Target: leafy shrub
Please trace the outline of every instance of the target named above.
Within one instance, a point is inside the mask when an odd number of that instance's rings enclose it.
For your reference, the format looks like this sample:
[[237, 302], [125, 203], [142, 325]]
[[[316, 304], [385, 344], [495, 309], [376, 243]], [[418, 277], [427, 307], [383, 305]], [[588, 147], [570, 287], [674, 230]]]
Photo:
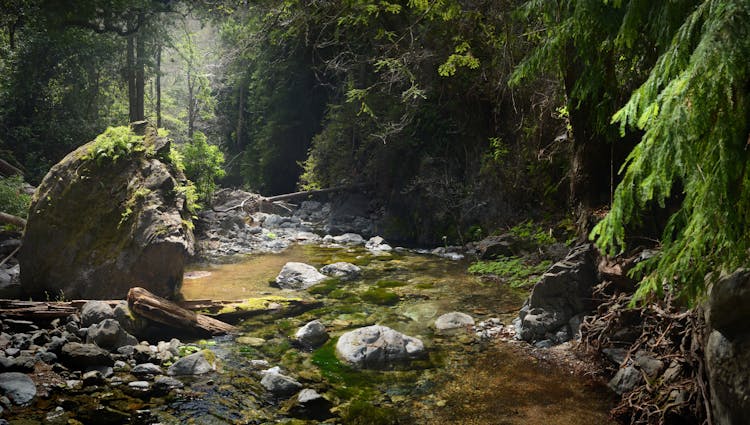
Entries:
[[539, 225], [530, 220], [519, 224], [510, 229], [510, 233], [520, 238], [532, 241], [536, 244], [541, 246], [544, 245], [549, 245], [555, 243], [556, 239], [551, 234], [547, 232]]
[[182, 159], [186, 176], [195, 183], [197, 194], [199, 199], [209, 203], [216, 187], [215, 180], [224, 176], [225, 172], [223, 168], [224, 160], [223, 154], [217, 146], [209, 144], [205, 135], [201, 132], [196, 132], [193, 136], [193, 140], [181, 147], [181, 154], [182, 158], [173, 155], [175, 160]]
[[146, 150], [144, 143], [144, 137], [135, 135], [129, 127], [125, 126], [109, 127], [101, 134], [96, 137], [85, 158], [94, 160], [99, 164], [108, 161], [115, 163], [122, 157], [124, 157], [134, 152], [141, 152]]
[[0, 210], [8, 214], [23, 217], [27, 216], [31, 198], [22, 191], [23, 179], [19, 176], [12, 176], [5, 178], [0, 178]]
[[541, 262], [535, 265], [528, 265], [523, 259], [516, 257], [505, 257], [492, 261], [480, 261], [473, 263], [469, 266], [468, 271], [473, 274], [490, 274], [499, 276], [503, 278], [514, 288], [518, 288], [528, 286], [534, 283], [534, 277], [543, 274], [549, 267], [552, 263], [547, 260]]

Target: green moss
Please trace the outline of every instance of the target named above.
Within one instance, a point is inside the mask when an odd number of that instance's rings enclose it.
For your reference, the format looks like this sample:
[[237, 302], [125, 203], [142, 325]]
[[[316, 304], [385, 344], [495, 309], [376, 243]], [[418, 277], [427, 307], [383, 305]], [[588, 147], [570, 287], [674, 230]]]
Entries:
[[427, 282], [425, 283], [419, 283], [414, 286], [418, 289], [430, 289], [434, 288], [435, 284], [432, 282]]
[[399, 302], [400, 298], [399, 295], [387, 290], [383, 288], [373, 288], [366, 291], [360, 295], [361, 299], [365, 301], [373, 304], [382, 305], [394, 305]]
[[375, 406], [371, 402], [363, 400], [353, 400], [344, 411], [342, 415], [342, 419], [343, 423], [355, 425], [387, 425], [399, 423], [399, 416], [397, 411], [392, 408]]
[[310, 294], [322, 295], [328, 295], [338, 287], [341, 282], [339, 278], [330, 278], [307, 289]]
[[355, 301], [356, 299], [356, 295], [352, 292], [341, 289], [336, 289], [331, 291], [328, 295], [329, 298], [341, 300], [349, 299], [351, 301]]
[[543, 274], [551, 265], [551, 261], [543, 261], [536, 264], [529, 264], [522, 259], [517, 257], [504, 257], [497, 260], [491, 261], [480, 261], [473, 263], [469, 266], [468, 271], [473, 274], [491, 274], [499, 276], [507, 280], [511, 287], [517, 288], [527, 286], [533, 284], [536, 276]]
[[339, 360], [335, 354], [336, 338], [329, 341], [320, 348], [313, 352], [311, 362], [320, 369], [321, 373], [331, 384], [335, 384], [334, 393], [339, 397], [343, 399], [348, 399], [359, 393], [372, 385], [374, 381], [368, 378], [368, 374], [362, 372], [352, 368]]
[[227, 304], [216, 314], [225, 314], [240, 311], [244, 311], [263, 310], [267, 308], [270, 303], [277, 303], [283, 305], [285, 305], [292, 301], [300, 301], [300, 298], [288, 298], [280, 296], [267, 296], [263, 297], [257, 297], [245, 299], [240, 303]]
[[395, 280], [378, 280], [380, 281], [376, 282], [376, 286], [380, 288], [392, 288], [405, 286], [408, 285], [404, 282]]

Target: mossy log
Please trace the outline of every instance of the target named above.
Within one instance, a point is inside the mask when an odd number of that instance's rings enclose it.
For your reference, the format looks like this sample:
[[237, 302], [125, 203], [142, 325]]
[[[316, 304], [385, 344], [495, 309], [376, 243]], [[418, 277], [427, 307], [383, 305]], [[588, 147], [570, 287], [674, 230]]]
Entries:
[[136, 314], [156, 323], [197, 333], [207, 333], [211, 335], [219, 335], [237, 332], [237, 328], [224, 322], [184, 308], [173, 302], [155, 295], [139, 286], [129, 289], [127, 299], [130, 310]]

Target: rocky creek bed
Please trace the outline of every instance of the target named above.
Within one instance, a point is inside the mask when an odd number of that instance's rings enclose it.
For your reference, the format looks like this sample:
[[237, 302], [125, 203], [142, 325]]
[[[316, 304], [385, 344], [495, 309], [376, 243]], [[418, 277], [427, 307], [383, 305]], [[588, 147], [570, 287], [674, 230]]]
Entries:
[[181, 293], [187, 299], [243, 299], [248, 306], [274, 307], [289, 299], [319, 301], [320, 307], [289, 317], [274, 313], [253, 317], [238, 324], [240, 334], [205, 340], [179, 339], [148, 331], [130, 315], [125, 304], [112, 307], [95, 302], [86, 305], [81, 314], [54, 321], [45, 327], [22, 321], [2, 320], [0, 382], [2, 417], [10, 423], [340, 423], [363, 424], [417, 423], [511, 424], [522, 423], [576, 424], [607, 423], [612, 401], [606, 388], [572, 374], [557, 361], [548, 360], [553, 350], [535, 349], [515, 340], [516, 327], [512, 324], [527, 294], [466, 274], [467, 262], [457, 249], [413, 250], [394, 247], [367, 232], [375, 227], [369, 219], [338, 220], [336, 228], [362, 232], [320, 236], [329, 220], [315, 211], [330, 213], [330, 206], [309, 203], [292, 215], [223, 213], [209, 212], [202, 216], [196, 260], [186, 274]]

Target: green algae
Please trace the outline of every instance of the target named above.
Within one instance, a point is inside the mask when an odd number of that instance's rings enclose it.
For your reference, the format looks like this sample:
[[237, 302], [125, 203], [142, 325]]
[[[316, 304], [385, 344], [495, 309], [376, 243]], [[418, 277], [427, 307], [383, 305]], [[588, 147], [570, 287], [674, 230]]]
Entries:
[[391, 280], [383, 279], [385, 280], [380, 280], [376, 282], [376, 286], [380, 288], [389, 288], [402, 287], [407, 285], [407, 283], [402, 281], [395, 280]]
[[330, 278], [309, 288], [308, 289], [308, 293], [316, 295], [329, 295], [333, 291], [337, 289], [341, 283], [341, 280], [338, 278]]
[[360, 295], [361, 299], [366, 302], [373, 304], [380, 305], [393, 305], [397, 304], [400, 300], [400, 296], [393, 292], [387, 290], [383, 288], [373, 288], [366, 291]]

